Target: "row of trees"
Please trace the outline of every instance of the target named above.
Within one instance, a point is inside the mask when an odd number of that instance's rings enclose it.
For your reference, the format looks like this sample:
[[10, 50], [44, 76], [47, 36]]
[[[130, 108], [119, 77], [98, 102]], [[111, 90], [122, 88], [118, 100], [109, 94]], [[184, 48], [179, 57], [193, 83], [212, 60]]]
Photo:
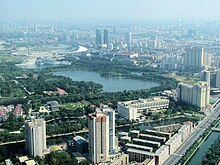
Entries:
[[47, 135], [59, 134], [72, 132], [76, 131], [80, 131], [81, 130], [87, 126], [87, 120], [85, 119], [78, 119], [76, 120], [72, 120], [72, 122], [69, 120], [65, 120], [67, 121], [63, 122], [59, 120], [60, 122], [53, 121], [55, 122], [51, 123], [47, 123], [47, 127], [46, 132], [47, 130]]

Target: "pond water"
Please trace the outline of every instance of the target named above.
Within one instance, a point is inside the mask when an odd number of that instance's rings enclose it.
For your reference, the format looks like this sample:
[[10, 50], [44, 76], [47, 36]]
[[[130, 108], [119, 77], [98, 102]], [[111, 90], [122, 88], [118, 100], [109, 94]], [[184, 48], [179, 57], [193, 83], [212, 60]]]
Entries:
[[103, 85], [103, 91], [106, 92], [114, 92], [128, 90], [148, 89], [152, 88], [150, 87], [155, 87], [160, 85], [159, 83], [148, 81], [138, 80], [126, 78], [109, 78], [101, 77], [100, 74], [95, 72], [89, 71], [73, 70], [75, 71], [68, 70], [66, 71], [60, 71], [54, 72], [54, 75], [63, 76], [68, 77], [75, 81], [92, 81], [99, 84]]

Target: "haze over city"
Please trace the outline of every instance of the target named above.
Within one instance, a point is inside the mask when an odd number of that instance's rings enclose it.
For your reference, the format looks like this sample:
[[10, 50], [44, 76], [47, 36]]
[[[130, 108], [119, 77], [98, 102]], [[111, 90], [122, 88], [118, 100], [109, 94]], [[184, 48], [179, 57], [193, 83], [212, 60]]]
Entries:
[[158, 21], [163, 20], [167, 20], [184, 19], [188, 21], [199, 20], [218, 19], [220, 16], [220, 9], [219, 11], [220, 1], [218, 0], [79, 0], [81, 1], [73, 0], [0, 0], [1, 9], [0, 12], [0, 20], [34, 20], [41, 21], [39, 20], [54, 21], [108, 21], [125, 20], [154, 20]]
[[220, 8], [220, 0], [0, 0], [0, 165], [141, 165], [220, 165]]

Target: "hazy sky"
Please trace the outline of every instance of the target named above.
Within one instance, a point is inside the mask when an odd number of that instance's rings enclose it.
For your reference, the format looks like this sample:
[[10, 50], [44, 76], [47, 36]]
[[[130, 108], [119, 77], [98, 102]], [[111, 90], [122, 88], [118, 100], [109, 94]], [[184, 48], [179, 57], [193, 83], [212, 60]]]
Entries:
[[147, 19], [152, 20], [164, 20], [177, 19], [181, 18], [182, 14], [184, 19], [220, 19], [220, 0], [0, 0], [0, 20], [53, 20], [57, 21], [68, 20], [114, 20], [118, 19], [123, 20]]

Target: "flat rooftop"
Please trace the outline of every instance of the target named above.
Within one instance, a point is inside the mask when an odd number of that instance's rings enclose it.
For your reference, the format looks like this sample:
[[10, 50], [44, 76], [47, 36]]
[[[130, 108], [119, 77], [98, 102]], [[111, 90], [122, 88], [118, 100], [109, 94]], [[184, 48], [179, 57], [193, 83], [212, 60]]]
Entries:
[[119, 104], [121, 104], [126, 107], [130, 108], [134, 107], [139, 104], [150, 103], [148, 102], [163, 101], [169, 101], [169, 99], [165, 97], [154, 97], [152, 98], [144, 99], [140, 98], [137, 100], [132, 100], [123, 102], [119, 102]]
[[136, 153], [140, 154], [147, 155], [154, 157], [156, 154], [152, 152], [143, 151], [141, 150], [130, 148], [126, 151], [129, 153]]
[[153, 135], [145, 134], [139, 134], [139, 136], [146, 137], [156, 138], [162, 140], [166, 140], [166, 137], [162, 137]]
[[127, 143], [126, 146], [129, 147], [133, 148], [137, 148], [141, 150], [153, 151], [153, 148], [152, 147], [148, 147], [146, 146], [140, 145], [129, 143]]
[[160, 142], [158, 142], [147, 140], [142, 139], [134, 138], [133, 141], [146, 143], [155, 144], [160, 146]]
[[170, 133], [164, 132], [153, 130], [146, 129], [145, 132], [154, 133], [162, 135], [165, 135], [171, 137], [172, 134]]

